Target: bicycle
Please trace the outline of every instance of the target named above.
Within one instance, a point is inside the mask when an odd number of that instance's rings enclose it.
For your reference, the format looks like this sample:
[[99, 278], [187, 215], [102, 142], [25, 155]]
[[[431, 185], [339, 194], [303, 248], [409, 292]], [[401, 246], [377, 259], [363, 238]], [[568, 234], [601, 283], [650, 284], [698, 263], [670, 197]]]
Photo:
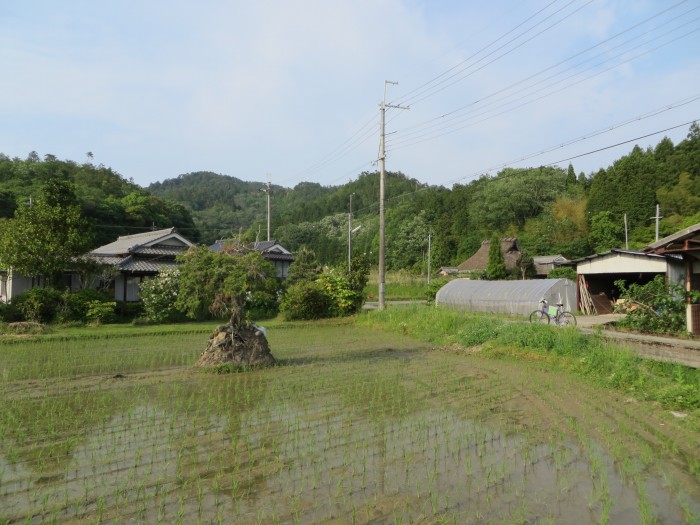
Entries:
[[562, 310], [563, 303], [557, 303], [556, 308], [548, 306], [548, 302], [544, 299], [540, 301], [541, 307], [530, 314], [529, 319], [530, 323], [538, 323], [549, 324], [553, 322], [558, 326], [576, 326], [577, 323], [575, 315], [569, 311]]

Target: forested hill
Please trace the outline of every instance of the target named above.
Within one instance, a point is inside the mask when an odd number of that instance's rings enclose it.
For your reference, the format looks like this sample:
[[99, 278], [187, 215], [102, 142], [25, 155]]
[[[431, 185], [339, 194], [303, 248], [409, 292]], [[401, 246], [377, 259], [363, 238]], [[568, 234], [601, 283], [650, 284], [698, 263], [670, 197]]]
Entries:
[[[203, 239], [210, 241], [235, 235], [242, 231], [253, 237], [260, 231], [261, 236], [266, 235], [267, 210], [267, 195], [262, 191], [267, 185], [262, 182], [247, 182], [231, 176], [207, 172], [194, 172], [149, 185], [148, 191], [164, 200], [177, 202], [187, 207], [192, 213]], [[378, 210], [379, 178], [377, 173], [363, 173], [353, 182], [340, 186], [323, 186], [317, 183], [303, 182], [290, 189], [271, 184], [271, 222], [273, 228], [306, 222], [314, 222], [335, 214], [348, 214], [351, 194], [353, 198], [353, 210], [355, 215], [361, 216]], [[386, 192], [388, 198], [409, 195], [417, 189], [427, 187], [399, 173], [388, 173]]]
[[34, 150], [24, 159], [12, 158], [0, 153], [0, 220], [12, 218], [17, 207], [31, 202], [32, 198], [40, 193], [40, 189], [48, 180], [61, 179], [73, 183], [82, 214], [90, 224], [90, 231], [84, 233], [95, 247], [111, 242], [118, 236], [142, 232], [154, 228], [176, 227], [190, 238], [198, 241], [199, 235], [189, 210], [181, 204], [156, 197], [110, 168], [88, 162], [80, 164], [69, 160], [60, 160], [49, 153], [42, 159]]
[[[429, 236], [432, 268], [458, 264], [477, 250], [483, 240], [496, 235], [517, 237], [530, 256], [560, 254], [572, 259], [626, 245], [624, 224], [627, 217], [629, 249], [639, 248], [654, 241], [656, 204], [660, 204], [662, 237], [700, 221], [700, 127], [693, 123], [686, 138], [677, 144], [666, 138], [646, 149], [636, 147], [606, 168], [590, 174], [577, 173], [573, 165], [565, 169], [554, 167], [509, 168], [448, 189], [423, 184], [401, 173], [387, 173], [386, 197], [386, 262], [389, 269], [409, 268], [426, 270]], [[234, 177], [207, 172], [184, 174], [143, 189], [106, 167], [58, 160], [47, 154], [42, 161], [34, 151], [25, 159], [11, 159], [0, 154], [0, 223], [12, 217], [15, 209], [30, 198], [44, 182], [56, 177], [73, 181], [83, 214], [98, 234], [96, 244], [109, 242], [119, 235], [156, 227], [175, 226], [195, 242], [209, 242], [241, 233], [249, 240], [266, 237], [266, 197], [263, 182], [245, 182]], [[378, 173], [364, 173], [346, 185], [327, 187], [305, 181], [290, 189], [273, 184], [271, 196], [271, 235], [292, 251], [305, 245], [313, 249], [323, 263], [340, 264], [348, 255], [348, 214], [352, 195], [353, 220], [352, 253], [366, 253], [372, 263], [377, 264], [379, 181]]]

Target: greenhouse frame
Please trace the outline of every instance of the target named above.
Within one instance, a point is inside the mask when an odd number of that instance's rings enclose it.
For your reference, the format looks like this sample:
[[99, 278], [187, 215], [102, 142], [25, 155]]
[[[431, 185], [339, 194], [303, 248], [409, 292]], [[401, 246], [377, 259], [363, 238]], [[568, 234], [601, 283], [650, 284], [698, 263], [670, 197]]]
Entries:
[[564, 310], [576, 311], [577, 301], [576, 283], [568, 279], [550, 279], [503, 281], [495, 281], [460, 279], [455, 279], [443, 286], [436, 294], [436, 306], [472, 311], [510, 314], [527, 316], [539, 307], [539, 303], [543, 299], [547, 300], [550, 306], [554, 306], [558, 303], [563, 303]]

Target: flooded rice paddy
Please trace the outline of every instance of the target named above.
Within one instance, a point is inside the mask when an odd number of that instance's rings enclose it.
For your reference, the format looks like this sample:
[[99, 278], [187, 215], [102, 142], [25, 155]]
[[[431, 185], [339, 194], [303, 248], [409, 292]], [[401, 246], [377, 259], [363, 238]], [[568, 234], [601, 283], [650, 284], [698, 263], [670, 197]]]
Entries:
[[[269, 330], [272, 351], [283, 363], [272, 369], [229, 375], [203, 374], [185, 366], [162, 365], [120, 374], [118, 368], [91, 374], [14, 379], [10, 365], [5, 366], [0, 426], [0, 523], [614, 523], [697, 523], [700, 519], [700, 483], [697, 470], [698, 436], [683, 421], [652, 406], [596, 390], [569, 377], [528, 364], [482, 359], [476, 354], [433, 349], [423, 343], [346, 324]], [[207, 338], [192, 347], [192, 363]]]

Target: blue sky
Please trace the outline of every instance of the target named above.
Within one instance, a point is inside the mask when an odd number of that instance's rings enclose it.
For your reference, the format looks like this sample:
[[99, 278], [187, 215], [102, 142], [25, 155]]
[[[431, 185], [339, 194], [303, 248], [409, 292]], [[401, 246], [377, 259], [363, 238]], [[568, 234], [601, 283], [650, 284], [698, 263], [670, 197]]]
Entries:
[[[380, 107], [386, 79], [400, 84], [387, 86], [387, 102], [412, 108], [387, 111], [387, 168], [431, 184], [466, 183], [484, 173], [495, 174], [502, 166], [538, 166], [568, 159], [700, 118], [700, 0], [489, 0], [393, 0], [129, 1], [114, 2], [34, 0], [20, 2], [2, 0], [0, 15], [0, 153], [24, 158], [31, 150], [84, 163], [88, 150], [100, 162], [143, 186], [194, 171], [210, 171], [263, 182], [269, 173], [273, 183], [289, 187], [306, 180], [334, 186], [355, 179], [361, 172], [377, 170]], [[588, 173], [607, 166], [633, 147], [655, 145], [665, 134], [677, 143], [687, 135], [688, 125], [572, 160], [575, 170]]]

